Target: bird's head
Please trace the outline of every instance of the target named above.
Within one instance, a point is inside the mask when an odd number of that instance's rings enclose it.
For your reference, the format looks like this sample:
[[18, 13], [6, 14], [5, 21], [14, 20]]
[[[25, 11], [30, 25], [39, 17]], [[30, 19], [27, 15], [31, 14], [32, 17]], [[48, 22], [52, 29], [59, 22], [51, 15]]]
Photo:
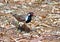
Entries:
[[29, 16], [34, 16], [34, 13], [33, 12], [29, 12], [28, 15]]

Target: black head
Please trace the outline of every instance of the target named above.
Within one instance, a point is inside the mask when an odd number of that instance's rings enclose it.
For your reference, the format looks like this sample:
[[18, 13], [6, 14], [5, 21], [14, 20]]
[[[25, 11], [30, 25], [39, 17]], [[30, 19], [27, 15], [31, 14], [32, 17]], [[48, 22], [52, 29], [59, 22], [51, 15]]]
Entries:
[[33, 12], [29, 12], [28, 15], [33, 16], [35, 14]]

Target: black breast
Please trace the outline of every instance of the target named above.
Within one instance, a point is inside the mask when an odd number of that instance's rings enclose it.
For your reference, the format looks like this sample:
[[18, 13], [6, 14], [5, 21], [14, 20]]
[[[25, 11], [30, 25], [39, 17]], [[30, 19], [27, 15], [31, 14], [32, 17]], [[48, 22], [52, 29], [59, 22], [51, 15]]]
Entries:
[[31, 22], [31, 16], [29, 16], [27, 21], [25, 22], [27, 23]]

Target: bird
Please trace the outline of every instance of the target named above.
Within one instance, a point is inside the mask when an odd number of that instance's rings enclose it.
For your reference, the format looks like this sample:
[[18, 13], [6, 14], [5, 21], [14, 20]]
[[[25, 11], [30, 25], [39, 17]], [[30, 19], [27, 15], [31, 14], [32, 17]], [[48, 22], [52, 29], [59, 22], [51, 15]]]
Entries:
[[28, 13], [24, 15], [20, 15], [14, 14], [13, 16], [20, 22], [24, 22], [24, 24], [22, 26], [18, 25], [18, 31], [19, 29], [22, 33], [22, 31], [29, 32], [31, 31], [29, 27], [25, 25], [27, 24], [25, 23], [30, 23], [32, 19], [33, 16], [35, 16], [33, 12], [28, 12]]
[[24, 22], [24, 20], [26, 24], [27, 23], [31, 22], [32, 18], [34, 15], [34, 13], [32, 12], [28, 12], [28, 13], [24, 15], [20, 15], [14, 14], [13, 16], [20, 22]]

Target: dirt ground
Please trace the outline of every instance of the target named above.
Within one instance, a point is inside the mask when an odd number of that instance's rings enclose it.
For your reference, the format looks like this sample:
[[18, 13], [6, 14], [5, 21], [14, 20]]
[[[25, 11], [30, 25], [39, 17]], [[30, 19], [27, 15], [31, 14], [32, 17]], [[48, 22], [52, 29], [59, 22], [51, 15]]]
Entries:
[[[7, 2], [1, 1], [0, 2], [0, 42], [60, 42], [60, 0], [49, 0], [51, 1], [47, 0], [40, 0], [42, 1], [38, 1], [34, 2], [36, 1], [32, 2], [34, 1], [31, 2], [29, 1], [25, 3], [24, 0], [22, 3], [21, 1], [13, 2], [7, 1], [9, 2], [5, 1]], [[36, 16], [33, 16], [32, 21], [30, 23], [26, 23], [17, 21], [17, 19], [12, 15], [15, 14], [20, 15], [24, 15], [28, 13], [28, 12], [32, 12], [30, 11], [34, 12], [34, 15]], [[22, 28], [25, 30], [21, 31], [21, 29], [18, 29], [19, 25], [23, 27]]]

